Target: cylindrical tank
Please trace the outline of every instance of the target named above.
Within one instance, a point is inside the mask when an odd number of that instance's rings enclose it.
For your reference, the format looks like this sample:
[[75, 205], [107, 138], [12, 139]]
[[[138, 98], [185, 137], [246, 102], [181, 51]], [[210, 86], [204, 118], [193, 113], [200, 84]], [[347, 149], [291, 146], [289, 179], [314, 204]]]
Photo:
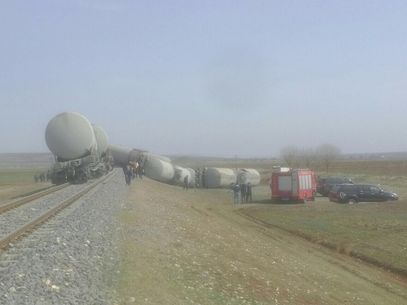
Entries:
[[110, 144], [109, 146], [109, 150], [112, 155], [115, 166], [119, 166], [121, 167], [125, 166], [131, 161], [135, 162], [140, 160], [138, 159], [142, 158], [141, 159], [145, 158], [145, 152], [141, 150], [137, 149], [134, 149]]
[[91, 124], [88, 119], [79, 113], [69, 112], [66, 112], [59, 114], [50, 120], [46, 128], [45, 135], [46, 144], [52, 153], [57, 157], [59, 161], [66, 161], [81, 158], [90, 154], [97, 146], [94, 131]]
[[174, 166], [175, 175], [174, 176], [174, 183], [178, 185], [184, 185], [184, 181], [185, 177], [188, 177], [188, 185], [191, 186], [193, 181], [195, 180], [195, 177], [192, 177], [191, 173], [189, 169], [178, 166]]
[[107, 151], [108, 147], [108, 137], [106, 133], [100, 126], [92, 124], [92, 126], [94, 130], [95, 137], [97, 144], [97, 150], [100, 156], [101, 155], [102, 155]]
[[111, 145], [111, 143], [109, 146], [109, 150], [113, 158], [114, 164], [116, 166], [122, 167], [127, 165], [129, 161], [129, 155], [131, 151], [131, 149], [117, 146], [115, 145]]
[[187, 170], [188, 170], [190, 174], [189, 185], [190, 187], [194, 187], [195, 186], [196, 174], [195, 170], [191, 168], [187, 168]]
[[242, 184], [242, 183], [246, 184], [250, 183], [253, 186], [259, 185], [260, 183], [261, 178], [260, 174], [257, 170], [248, 168], [243, 168], [245, 169], [239, 169], [238, 172], [237, 176], [238, 180], [238, 183]]
[[155, 156], [150, 154], [146, 157], [146, 161], [144, 165], [144, 167], [145, 175], [150, 178], [158, 181], [163, 182], [170, 183], [173, 179], [175, 174], [173, 165], [169, 162], [164, 161], [160, 159]]
[[171, 163], [171, 159], [165, 156], [154, 154], [149, 152], [145, 152], [144, 155], [148, 157], [149, 156], [151, 156], [157, 159], [159, 159], [166, 162]]
[[236, 183], [236, 181], [237, 177], [235, 171], [233, 169], [225, 168], [206, 168], [204, 174], [203, 173], [204, 186], [209, 188], [213, 188], [230, 187], [232, 183]]

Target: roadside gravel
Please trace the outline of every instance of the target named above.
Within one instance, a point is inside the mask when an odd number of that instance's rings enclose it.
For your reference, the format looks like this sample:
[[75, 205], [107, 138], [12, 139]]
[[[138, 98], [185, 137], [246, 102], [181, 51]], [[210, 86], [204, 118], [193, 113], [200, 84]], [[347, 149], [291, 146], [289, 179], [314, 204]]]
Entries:
[[112, 290], [112, 275], [116, 272], [118, 264], [117, 248], [114, 239], [114, 234], [118, 226], [116, 214], [125, 199], [127, 191], [120, 173], [116, 172], [115, 176], [86, 195], [80, 200], [61, 213], [31, 235], [18, 242], [15, 246], [0, 254], [0, 304], [39, 304], [43, 305], [52, 304], [114, 304], [115, 294]]

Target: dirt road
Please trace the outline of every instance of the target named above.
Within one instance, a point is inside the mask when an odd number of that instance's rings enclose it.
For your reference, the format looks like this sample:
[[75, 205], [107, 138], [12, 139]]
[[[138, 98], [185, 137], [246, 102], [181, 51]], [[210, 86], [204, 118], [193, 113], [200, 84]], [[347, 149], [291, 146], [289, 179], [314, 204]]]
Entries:
[[242, 206], [233, 206], [231, 194], [224, 190], [191, 190], [185, 191], [178, 187], [161, 184], [147, 179], [135, 183], [128, 190], [128, 201], [119, 214], [122, 225], [118, 230], [122, 266], [116, 282], [121, 304], [315, 304], [398, 304], [407, 304], [407, 285], [405, 281], [392, 274], [326, 249], [279, 230], [266, 228], [242, 217], [235, 211]]

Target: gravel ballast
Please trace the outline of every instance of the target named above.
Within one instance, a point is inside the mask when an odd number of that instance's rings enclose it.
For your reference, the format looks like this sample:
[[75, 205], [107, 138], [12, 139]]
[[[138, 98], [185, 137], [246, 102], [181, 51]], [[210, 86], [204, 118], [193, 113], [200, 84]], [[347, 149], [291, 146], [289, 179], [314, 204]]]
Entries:
[[19, 241], [9, 249], [0, 253], [0, 304], [115, 304], [116, 295], [112, 288], [112, 279], [117, 269], [118, 263], [117, 248], [114, 239], [116, 230], [119, 226], [117, 219], [117, 212], [123, 204], [127, 191], [121, 172], [117, 169], [115, 175], [108, 181], [100, 185], [30, 235]]

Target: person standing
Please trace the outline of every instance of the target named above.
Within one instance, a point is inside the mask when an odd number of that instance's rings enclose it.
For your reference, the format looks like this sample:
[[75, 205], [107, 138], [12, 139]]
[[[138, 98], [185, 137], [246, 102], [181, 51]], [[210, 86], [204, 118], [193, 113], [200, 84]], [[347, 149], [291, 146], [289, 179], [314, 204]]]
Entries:
[[238, 204], [240, 201], [241, 189], [239, 184], [237, 182], [233, 187], [234, 203], [234, 204]]
[[126, 184], [129, 185], [130, 185], [133, 173], [132, 175], [132, 168], [129, 164], [123, 167], [123, 171], [125, 178]]
[[243, 184], [240, 184], [241, 190], [241, 203], [245, 202], [246, 201], [247, 189], [247, 185], [245, 183], [241, 183]]
[[252, 186], [250, 182], [247, 184], [246, 193], [246, 199], [245, 197], [246, 202], [252, 202]]
[[188, 190], [189, 182], [188, 176], [186, 175], [183, 180], [183, 188], [186, 190]]

